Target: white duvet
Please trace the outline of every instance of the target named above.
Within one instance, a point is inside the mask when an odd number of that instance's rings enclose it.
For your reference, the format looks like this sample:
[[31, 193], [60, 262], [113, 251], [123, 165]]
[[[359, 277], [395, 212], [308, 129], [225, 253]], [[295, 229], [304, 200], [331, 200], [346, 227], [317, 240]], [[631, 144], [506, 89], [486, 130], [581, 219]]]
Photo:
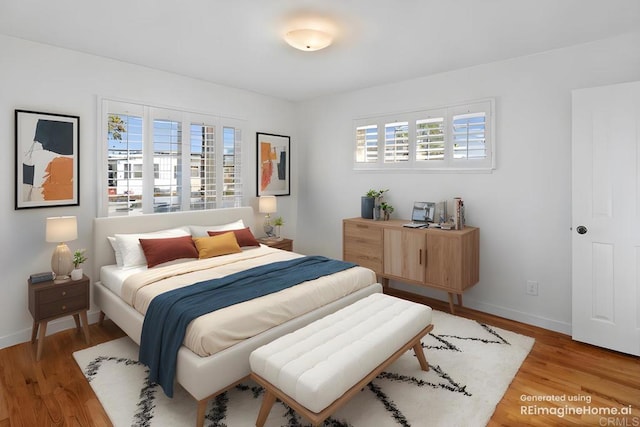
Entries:
[[[355, 267], [337, 273], [304, 283], [282, 291], [219, 310], [200, 317], [189, 324], [185, 336], [184, 345], [200, 356], [209, 356], [255, 335], [345, 296], [376, 282], [376, 277], [373, 271], [360, 267]], [[299, 254], [262, 246], [239, 253], [202, 260], [196, 260], [169, 266], [150, 269], [133, 274], [124, 280], [121, 291], [121, 298], [144, 315], [152, 299], [157, 295], [166, 291], [213, 278], [221, 277], [254, 267], [274, 262], [297, 258]]]

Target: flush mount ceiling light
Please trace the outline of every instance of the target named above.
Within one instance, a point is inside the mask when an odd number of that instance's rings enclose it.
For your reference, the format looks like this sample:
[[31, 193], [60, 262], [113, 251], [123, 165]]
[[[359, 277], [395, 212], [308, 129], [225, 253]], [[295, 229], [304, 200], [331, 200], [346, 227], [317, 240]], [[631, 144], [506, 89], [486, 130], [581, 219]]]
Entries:
[[316, 51], [327, 47], [333, 42], [333, 37], [326, 32], [314, 29], [298, 29], [296, 30], [292, 30], [286, 33], [284, 37], [286, 42], [294, 48], [304, 51]]

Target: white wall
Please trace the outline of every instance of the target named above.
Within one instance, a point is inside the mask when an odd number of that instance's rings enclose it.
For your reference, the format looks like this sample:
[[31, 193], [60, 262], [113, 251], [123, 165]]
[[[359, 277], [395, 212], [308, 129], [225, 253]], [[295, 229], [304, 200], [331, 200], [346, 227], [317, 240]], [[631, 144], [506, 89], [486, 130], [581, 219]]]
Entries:
[[[246, 161], [243, 174], [246, 203], [258, 208], [255, 196], [255, 131], [291, 135], [293, 140], [293, 106], [290, 102], [146, 68], [4, 36], [0, 36], [0, 140], [5, 154], [0, 161], [0, 181], [5, 183], [0, 188], [0, 234], [3, 244], [0, 263], [2, 273], [0, 307], [0, 348], [29, 340], [32, 322], [27, 306], [27, 278], [29, 274], [48, 270], [54, 245], [44, 241], [45, 217], [74, 214], [78, 217], [79, 239], [69, 244], [72, 250], [87, 247], [89, 260], [84, 269], [91, 271], [92, 221], [97, 211], [97, 118], [97, 97], [102, 96], [144, 102], [148, 104], [181, 108], [247, 120], [243, 138], [243, 156]], [[80, 206], [22, 210], [14, 210], [14, 109], [23, 109], [80, 116]], [[295, 238], [295, 217], [297, 206], [292, 197], [279, 197], [279, 214], [289, 219], [286, 232]], [[73, 326], [72, 318], [68, 317], [51, 323], [50, 333]], [[292, 176], [296, 176], [297, 155], [294, 150]], [[292, 183], [293, 195], [297, 192], [295, 178]]]
[[[408, 218], [412, 201], [438, 201], [460, 196], [464, 199], [468, 223], [481, 228], [481, 282], [464, 295], [465, 305], [570, 334], [571, 304], [571, 90], [640, 79], [640, 33], [608, 40], [359, 91], [304, 102], [298, 107], [299, 140], [306, 143], [302, 146], [299, 182], [297, 248], [302, 252], [341, 257], [341, 218], [360, 216], [360, 197], [370, 188], [389, 188], [385, 200], [396, 206], [395, 218]], [[497, 170], [490, 174], [380, 173], [353, 171], [353, 119], [382, 113], [417, 110], [488, 97], [496, 97]], [[539, 296], [526, 296], [524, 290], [526, 280], [539, 281]], [[445, 299], [445, 294], [396, 284], [404, 288]]]
[[[640, 33], [599, 42], [305, 102], [297, 105], [252, 93], [128, 64], [7, 37], [0, 36], [0, 137], [6, 153], [0, 169], [0, 201], [0, 235], [3, 241], [0, 263], [3, 275], [0, 303], [0, 348], [29, 340], [32, 320], [27, 309], [26, 279], [30, 273], [48, 270], [53, 244], [44, 243], [44, 224], [46, 216], [78, 215], [80, 238], [69, 246], [73, 248], [91, 248], [92, 219], [96, 214], [97, 96], [113, 97], [246, 119], [248, 123], [244, 136], [246, 202], [255, 207], [255, 131], [292, 135], [292, 197], [279, 197], [279, 212], [287, 222], [282, 233], [295, 239], [296, 251], [341, 257], [341, 218], [359, 216], [360, 196], [370, 188], [390, 188], [387, 200], [397, 207], [395, 217], [407, 217], [413, 200], [439, 200], [461, 195], [465, 201], [468, 222], [481, 227], [481, 283], [465, 294], [465, 305], [563, 332], [570, 332], [570, 232], [570, 94], [572, 89], [640, 79]], [[497, 170], [490, 174], [377, 173], [353, 171], [352, 119], [372, 114], [420, 109], [494, 96], [497, 109]], [[14, 211], [14, 108], [77, 115], [81, 116], [81, 206]], [[540, 282], [540, 295], [534, 298], [523, 294], [526, 279]], [[50, 333], [73, 326], [70, 317], [51, 323]]]

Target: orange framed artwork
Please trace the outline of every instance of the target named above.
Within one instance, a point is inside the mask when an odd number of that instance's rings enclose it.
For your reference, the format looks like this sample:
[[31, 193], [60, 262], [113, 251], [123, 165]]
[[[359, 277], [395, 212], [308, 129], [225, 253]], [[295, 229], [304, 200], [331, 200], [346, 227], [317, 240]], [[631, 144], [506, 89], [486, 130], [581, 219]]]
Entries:
[[15, 188], [15, 209], [79, 205], [79, 132], [80, 118], [76, 116], [20, 110], [15, 110], [15, 141], [16, 149], [15, 172], [16, 177]]
[[257, 196], [270, 195], [281, 196], [290, 194], [290, 137], [288, 136], [265, 133], [256, 133], [257, 153]]

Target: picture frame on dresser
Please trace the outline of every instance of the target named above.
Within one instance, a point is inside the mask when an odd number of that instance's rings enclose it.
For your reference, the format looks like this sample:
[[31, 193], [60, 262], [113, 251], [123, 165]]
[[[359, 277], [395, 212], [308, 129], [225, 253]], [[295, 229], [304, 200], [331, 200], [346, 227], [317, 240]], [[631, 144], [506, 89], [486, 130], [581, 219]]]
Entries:
[[256, 137], [257, 163], [257, 196], [286, 196], [290, 195], [290, 173], [291, 167], [290, 138], [289, 136], [257, 132]]
[[79, 169], [80, 163], [79, 150], [80, 146], [79, 141], [80, 117], [71, 115], [15, 109], [15, 209], [21, 209], [79, 205]]

